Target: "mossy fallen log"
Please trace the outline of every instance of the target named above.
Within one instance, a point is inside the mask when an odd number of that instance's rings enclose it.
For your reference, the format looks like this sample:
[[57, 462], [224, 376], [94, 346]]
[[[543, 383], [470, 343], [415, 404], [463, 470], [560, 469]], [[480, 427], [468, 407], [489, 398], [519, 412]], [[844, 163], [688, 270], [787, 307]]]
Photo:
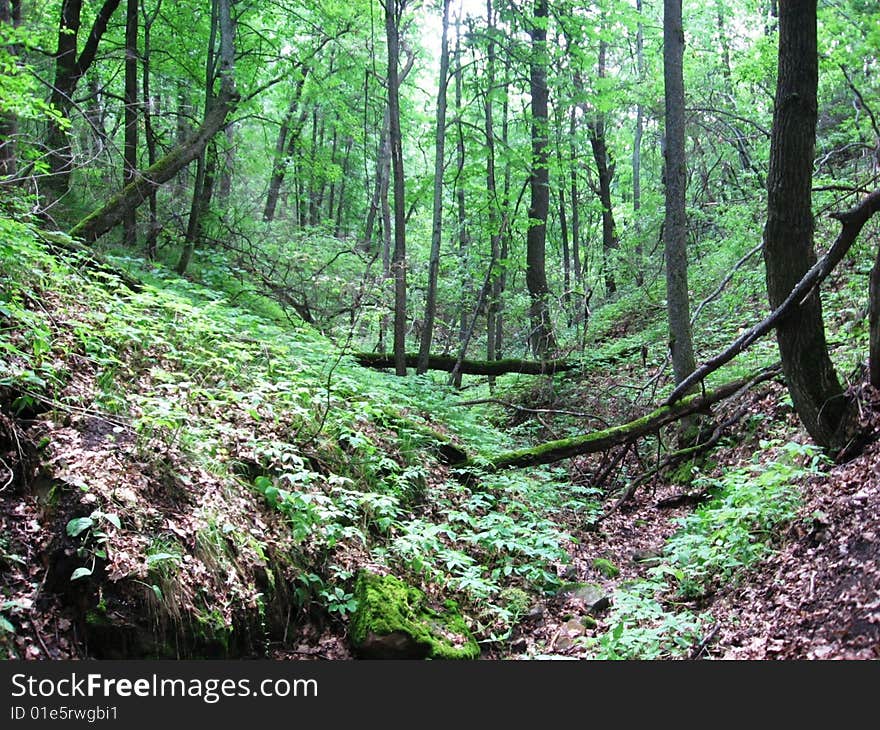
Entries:
[[715, 404], [730, 397], [747, 388], [770, 379], [779, 373], [780, 369], [777, 365], [744, 378], [729, 382], [706, 394], [696, 394], [670, 404], [662, 406], [636, 420], [581, 436], [547, 442], [536, 446], [499, 454], [487, 463], [472, 459], [467, 464], [491, 470], [528, 467], [551, 463], [575, 456], [606, 451], [611, 448], [631, 442], [691, 414], [706, 412]]
[[[561, 360], [535, 361], [509, 358], [498, 360], [462, 360], [458, 372], [462, 374], [473, 375], [498, 376], [511, 373], [533, 375], [544, 375], [576, 369], [577, 364]], [[378, 369], [393, 368], [395, 364], [393, 355], [380, 353], [356, 353], [352, 356], [362, 366]], [[448, 372], [452, 372], [458, 360], [455, 356], [434, 355], [429, 358], [428, 369]], [[418, 353], [407, 353], [406, 358], [407, 367], [417, 367]]]

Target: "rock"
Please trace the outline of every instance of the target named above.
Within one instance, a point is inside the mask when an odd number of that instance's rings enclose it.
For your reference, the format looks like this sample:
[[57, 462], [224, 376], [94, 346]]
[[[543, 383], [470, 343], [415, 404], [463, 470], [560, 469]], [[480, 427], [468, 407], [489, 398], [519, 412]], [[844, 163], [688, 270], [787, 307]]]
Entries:
[[585, 583], [571, 583], [563, 586], [558, 593], [559, 597], [571, 599], [583, 603], [588, 613], [595, 614], [605, 610], [610, 606], [610, 598], [601, 586]]
[[592, 567], [598, 572], [605, 577], [611, 579], [618, 577], [620, 573], [620, 569], [613, 563], [609, 560], [604, 558], [597, 558], [593, 560]]
[[479, 646], [471, 634], [454, 601], [446, 601], [442, 608], [430, 605], [424, 593], [393, 576], [382, 576], [362, 570], [358, 575], [354, 595], [358, 605], [351, 617], [350, 636], [355, 654], [362, 658], [377, 659], [476, 659], [480, 652]]
[[633, 562], [649, 566], [650, 567], [657, 565], [661, 562], [662, 552], [658, 550], [652, 550], [637, 550], [632, 553], [631, 558]]

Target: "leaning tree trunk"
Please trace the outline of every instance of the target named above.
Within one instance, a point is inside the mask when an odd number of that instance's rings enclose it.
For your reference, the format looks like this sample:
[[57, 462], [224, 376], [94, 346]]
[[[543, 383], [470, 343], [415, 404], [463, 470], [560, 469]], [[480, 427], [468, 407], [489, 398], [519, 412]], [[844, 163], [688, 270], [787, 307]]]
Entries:
[[[812, 172], [815, 146], [818, 77], [816, 0], [789, 0], [779, 6], [779, 64], [768, 178], [768, 217], [764, 232], [764, 254], [769, 301], [772, 308], [779, 306], [816, 260], [813, 242], [814, 223], [811, 205]], [[820, 445], [833, 448], [839, 446], [837, 434], [846, 410], [846, 400], [829, 355], [825, 336], [821, 301], [818, 290], [813, 290], [799, 306], [777, 325], [777, 339], [788, 388], [799, 416], [810, 435]]]
[[687, 224], [686, 217], [685, 102], [683, 71], [684, 34], [682, 24], [682, 0], [664, 0], [664, 63], [666, 130], [666, 211], [664, 229], [664, 244], [666, 259], [667, 309], [670, 347], [675, 383], [682, 382], [695, 368], [689, 308], [688, 269], [686, 247]]
[[153, 165], [139, 172], [131, 183], [71, 229], [70, 235], [91, 242], [96, 240], [120, 223], [128, 210], [135, 209], [144, 202], [152, 191], [173, 178], [176, 174], [200, 155], [208, 143], [225, 125], [228, 114], [237, 105], [239, 98], [234, 79], [234, 60], [235, 54], [232, 19], [230, 10], [231, 0], [218, 0], [220, 23], [220, 92], [199, 129], [181, 142], [166, 155]]

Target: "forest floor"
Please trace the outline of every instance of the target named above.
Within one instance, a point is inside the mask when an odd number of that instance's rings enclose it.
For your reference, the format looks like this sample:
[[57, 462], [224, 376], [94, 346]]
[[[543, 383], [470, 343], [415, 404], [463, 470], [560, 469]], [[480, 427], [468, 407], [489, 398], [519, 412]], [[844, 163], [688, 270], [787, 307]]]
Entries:
[[[29, 242], [20, 250], [45, 269], [46, 282], [37, 284], [6, 261], [21, 294], [7, 304], [7, 374], [0, 386], [0, 565], [0, 655], [27, 659], [268, 656], [275, 659], [350, 659], [348, 587], [359, 568], [401, 572], [436, 599], [457, 595], [481, 630], [482, 659], [583, 659], [603, 651], [619, 658], [768, 659], [880, 659], [880, 441], [844, 463], [781, 473], [800, 495], [796, 515], [746, 530], [746, 542], [770, 548], [686, 598], [670, 589], [638, 596], [638, 585], [667, 585], [652, 569], [674, 568], [662, 551], [709, 494], [705, 486], [742, 473], [761, 490], [760, 473], [779, 465], [785, 448], [809, 461], [815, 455], [779, 381], [766, 382], [722, 406], [742, 416], [700, 465], [697, 478], [661, 471], [620, 505], [615, 493], [650, 468], [648, 452], [578, 457], [553, 470], [482, 476], [472, 490], [437, 456], [439, 444], [498, 449], [597, 427], [594, 422], [554, 420], [562, 411], [590, 412], [599, 422], [626, 423], [660, 399], [640, 387], [648, 376], [636, 358], [591, 366], [564, 379], [525, 380], [499, 395], [545, 411], [529, 419], [521, 408], [508, 418], [464, 409], [459, 395], [423, 387], [418, 380], [387, 377], [342, 360], [330, 344], [307, 330], [280, 329], [173, 280], [139, 295], [73, 274]], [[880, 433], [880, 398], [865, 386], [858, 395], [864, 432]], [[502, 621], [479, 605], [509, 589], [528, 601]], [[643, 323], [610, 316], [616, 322], [611, 343], [629, 347], [621, 321], [642, 333]], [[483, 581], [477, 600], [462, 588], [461, 576]], [[51, 396], [37, 395], [39, 374], [58, 383]], [[702, 545], [717, 555], [726, 543], [703, 539]], [[492, 542], [485, 535], [503, 529], [502, 539]], [[555, 580], [541, 583], [545, 566]]]
[[[805, 482], [798, 518], [790, 524], [773, 552], [737, 579], [690, 603], [690, 609], [710, 612], [712, 620], [706, 633], [685, 658], [707, 660], [831, 660], [880, 659], [880, 441], [872, 442], [857, 457]], [[661, 553], [665, 540], [676, 531], [677, 521], [693, 508], [686, 502], [669, 506], [684, 495], [682, 488], [658, 478], [644, 485], [624, 506], [609, 513], [599, 529], [586, 529], [578, 520], [565, 525], [574, 539], [569, 545], [571, 561], [561, 576], [572, 583], [600, 583], [609, 597], [617, 587], [645, 577], [651, 556]], [[590, 654], [577, 639], [590, 632], [582, 621], [587, 607], [579, 596], [562, 593], [534, 605], [506, 642], [484, 647], [483, 660], [586, 659]], [[344, 631], [338, 627], [309, 625], [302, 635], [302, 643], [296, 652], [277, 650], [276, 659], [352, 658]], [[775, 382], [746, 398], [752, 411], [771, 414], [775, 428], [785, 427], [792, 438], [805, 438], [793, 410], [781, 404], [785, 388]], [[740, 434], [734, 434], [720, 457], [730, 464], [746, 461], [753, 452], [755, 434], [737, 443]], [[880, 426], [880, 400], [875, 392], [870, 402], [863, 402], [863, 424]], [[619, 568], [620, 573], [612, 578], [600, 576], [593, 566], [598, 555]], [[597, 629], [607, 629], [599, 612]]]

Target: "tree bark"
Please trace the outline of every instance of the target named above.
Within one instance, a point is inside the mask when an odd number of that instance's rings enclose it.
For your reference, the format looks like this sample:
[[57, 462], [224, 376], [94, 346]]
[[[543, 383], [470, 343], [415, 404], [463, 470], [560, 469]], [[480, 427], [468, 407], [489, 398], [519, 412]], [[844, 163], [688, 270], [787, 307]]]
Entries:
[[[153, 100], [151, 92], [151, 59], [152, 43], [151, 34], [152, 26], [161, 10], [162, 0], [158, 1], [152, 14], [147, 13], [145, 4], [142, 0], [142, 11], [144, 18], [144, 44], [142, 63], [142, 102], [148, 167], [153, 166], [157, 160], [157, 139], [153, 125]], [[146, 240], [146, 251], [148, 259], [155, 259], [157, 252], [157, 242], [159, 230], [158, 211], [156, 189], [149, 191], [149, 223]]]
[[682, 0], [664, 0], [664, 61], [666, 132], [665, 164], [666, 170], [666, 209], [664, 229], [664, 245], [666, 261], [667, 309], [670, 348], [675, 382], [679, 383], [692, 373], [695, 367], [690, 320], [687, 251], [686, 186], [687, 178], [685, 148], [685, 98], [683, 74], [684, 33], [682, 23]]
[[[125, 51], [124, 78], [124, 147], [123, 186], [130, 184], [137, 173], [138, 133], [138, 88], [137, 77], [138, 55], [138, 0], [126, 0]], [[136, 209], [129, 209], [123, 217], [123, 244], [132, 249], [137, 246]]]
[[760, 322], [745, 332], [720, 353], [703, 364], [677, 386], [665, 402], [671, 403], [679, 399], [696, 384], [744, 351], [761, 337], [769, 332], [792, 311], [802, 306], [817, 291], [819, 286], [845, 256], [870, 218], [880, 211], [880, 189], [868, 196], [856, 207], [848, 211], [833, 214], [832, 217], [840, 221], [842, 225], [841, 231], [825, 255], [811, 267], [774, 311]]
[[548, 59], [547, 40], [548, 0], [536, 0], [534, 6], [534, 20], [529, 31], [532, 45], [530, 60], [531, 128], [532, 160], [531, 159], [529, 221], [527, 233], [526, 280], [530, 301], [529, 313], [531, 330], [529, 340], [533, 354], [539, 358], [545, 358], [556, 346], [551, 319], [548, 299], [549, 295], [545, 264], [546, 227], [549, 208], [548, 120], [548, 100], [547, 71]]
[[[82, 0], [63, 0], [60, 13], [57, 50], [55, 56], [55, 72], [50, 102], [59, 112], [63, 119], [68, 119], [73, 106], [73, 95], [80, 80], [86, 73], [94, 61], [98, 46], [105, 32], [110, 18], [122, 0], [106, 0], [98, 11], [82, 52], [78, 55], [78, 41], [81, 24]], [[47, 131], [47, 143], [50, 172], [44, 183], [44, 190], [47, 203], [54, 203], [69, 190], [71, 176], [73, 169], [73, 154], [68, 134], [62, 123], [50, 118]]]
[[[641, 152], [644, 122], [644, 111], [642, 105], [639, 101], [636, 105], [636, 114], [632, 156], [633, 198], [632, 206], [637, 238], [635, 245], [635, 282], [638, 287], [644, 283], [643, 260], [643, 247], [640, 217], [641, 203]], [[643, 24], [641, 19], [642, 11], [642, 0], [636, 0], [636, 9], [639, 16], [636, 34], [636, 64], [637, 80], [641, 83], [644, 71], [644, 39]]]
[[433, 337], [433, 329], [436, 310], [436, 293], [439, 268], [442, 235], [443, 189], [443, 179], [445, 152], [447, 95], [449, 69], [449, 52], [448, 33], [450, 0], [443, 0], [441, 51], [437, 102], [436, 121], [434, 180], [432, 215], [432, 228], [431, 247], [429, 257], [427, 290], [417, 369], [418, 374], [426, 373]]
[[394, 199], [394, 247], [392, 259], [392, 272], [394, 280], [394, 326], [393, 349], [396, 375], [403, 376], [407, 375], [406, 354], [406, 275], [407, 271], [406, 248], [406, 230], [405, 187], [400, 116], [399, 93], [400, 19], [407, 0], [384, 0], [388, 62], [387, 75], [388, 79], [389, 133]]
[[[11, 180], [15, 178], [17, 167], [16, 140], [18, 133], [18, 119], [12, 112], [0, 114], [0, 184], [5, 179]], [[13, 28], [18, 28], [21, 23], [21, 0], [0, 0], [0, 22]], [[14, 45], [10, 45], [5, 50], [14, 59], [18, 54], [18, 48]]]
[[[814, 224], [811, 203], [812, 174], [815, 146], [818, 74], [816, 0], [789, 0], [779, 8], [779, 64], [768, 178], [768, 217], [764, 232], [764, 253], [768, 294], [771, 307], [777, 308], [816, 261], [813, 242]], [[829, 355], [825, 336], [821, 299], [817, 289], [777, 324], [777, 339], [787, 385], [799, 417], [812, 438], [822, 446], [834, 448], [847, 403]]]
[[[600, 112], [595, 114], [589, 125], [591, 147], [597, 170], [600, 202], [602, 207], [602, 253], [603, 273], [606, 295], [613, 295], [617, 289], [615, 270], [616, 266], [615, 256], [619, 245], [613, 213], [611, 190], [614, 166], [608, 154], [606, 132], [606, 116]], [[606, 75], [607, 40], [600, 36], [598, 55], [598, 79], [604, 79]], [[604, 31], [605, 22], [603, 15], [599, 33]]]
[[306, 111], [300, 110], [300, 106], [303, 90], [310, 68], [306, 66], [301, 68], [296, 82], [291, 100], [279, 130], [273, 157], [273, 163], [263, 218], [267, 222], [271, 222], [275, 215], [280, 192], [289, 158], [292, 156], [306, 120]]

